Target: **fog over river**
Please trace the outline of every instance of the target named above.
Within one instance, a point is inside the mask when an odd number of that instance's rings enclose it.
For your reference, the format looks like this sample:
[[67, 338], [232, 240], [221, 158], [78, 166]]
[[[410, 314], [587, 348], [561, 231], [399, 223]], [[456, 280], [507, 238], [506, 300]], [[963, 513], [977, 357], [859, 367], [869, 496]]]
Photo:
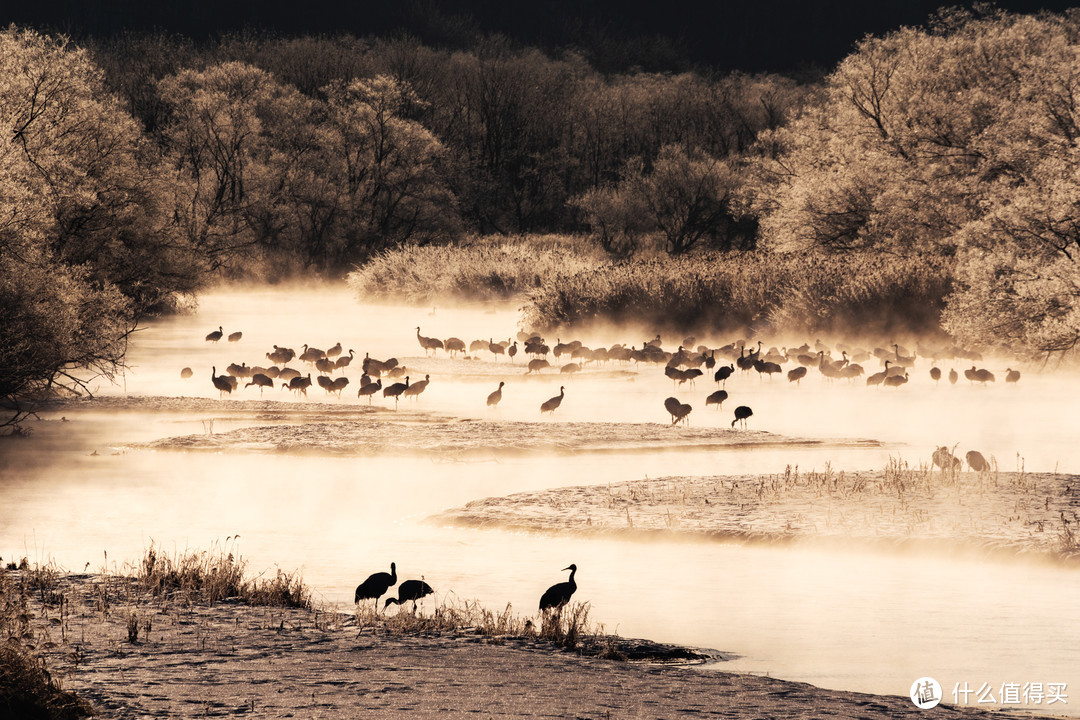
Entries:
[[[422, 577], [438, 591], [426, 608], [453, 596], [531, 615], [544, 588], [567, 578], [561, 567], [577, 564], [578, 600], [591, 602], [591, 618], [622, 635], [717, 649], [733, 659], [702, 668], [752, 671], [837, 688], [905, 695], [915, 678], [932, 675], [950, 695], [955, 684], [1068, 683], [1069, 703], [1031, 708], [1080, 715], [1080, 566], [1035, 559], [807, 544], [775, 546], [726, 542], [592, 538], [439, 526], [426, 518], [477, 498], [572, 485], [613, 483], [649, 477], [783, 473], [788, 465], [807, 470], [880, 470], [892, 456], [918, 466], [941, 444], [993, 457], [1001, 470], [1080, 473], [1075, 374], [989, 358], [979, 364], [998, 375], [995, 383], [974, 386], [961, 376], [971, 362], [941, 360], [938, 367], [961, 371], [958, 384], [930, 380], [930, 359], [919, 359], [902, 388], [868, 388], [864, 379], [827, 381], [814, 368], [800, 384], [736, 372], [725, 384], [730, 397], [719, 411], [704, 404], [716, 385], [710, 372], [676, 390], [659, 365], [610, 363], [567, 377], [557, 366], [526, 376], [524, 352], [511, 360], [480, 350], [473, 359], [426, 358], [415, 336], [505, 340], [521, 330], [515, 306], [414, 307], [361, 305], [343, 286], [220, 290], [201, 297], [198, 313], [152, 321], [131, 340], [129, 370], [116, 386], [100, 385], [98, 402], [68, 404], [27, 423], [32, 435], [0, 444], [0, 556], [56, 563], [70, 571], [114, 569], [138, 560], [152, 540], [168, 552], [212, 547], [233, 536], [251, 571], [300, 570], [318, 599], [349, 610], [356, 583], [396, 562], [401, 579]], [[351, 379], [340, 399], [313, 385], [305, 398], [280, 389], [241, 388], [222, 403], [210, 376], [231, 364], [266, 365], [273, 346], [328, 348], [338, 343], [357, 356], [343, 374]], [[430, 375], [430, 386], [416, 399], [357, 398], [364, 353], [379, 359], [397, 357], [413, 382]], [[575, 338], [592, 347], [619, 342], [640, 347], [655, 329], [615, 328]], [[672, 426], [662, 401], [672, 395], [693, 406], [688, 427]], [[206, 343], [203, 336], [219, 327], [244, 333], [239, 342]], [[730, 428], [737, 404], [754, 408], [746, 430]], [[540, 403], [560, 393], [565, 398], [554, 415], [539, 415]], [[695, 342], [718, 348], [738, 337], [698, 337]], [[506, 383], [497, 409], [484, 404], [501, 380]], [[1006, 366], [1023, 371], [1018, 384], [1004, 383]], [[674, 351], [683, 338], [663, 337], [664, 349]], [[777, 347], [818, 338], [776, 338]], [[881, 368], [873, 358], [863, 364], [871, 374]]]

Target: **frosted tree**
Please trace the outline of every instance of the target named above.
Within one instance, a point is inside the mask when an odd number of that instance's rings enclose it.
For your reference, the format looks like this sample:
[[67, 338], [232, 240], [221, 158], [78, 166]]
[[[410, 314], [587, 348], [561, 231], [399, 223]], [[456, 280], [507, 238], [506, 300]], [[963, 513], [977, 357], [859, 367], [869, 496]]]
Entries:
[[943, 317], [944, 327], [965, 342], [1065, 351], [1074, 348], [1080, 335], [1076, 273], [1080, 184], [1080, 154], [1077, 150], [1080, 90], [1079, 27], [1072, 16], [1020, 16], [996, 12], [980, 17], [962, 13], [939, 16], [929, 29], [902, 29], [883, 38], [866, 38], [827, 80], [821, 106], [809, 109], [795, 121], [760, 138], [769, 151], [759, 170], [754, 201], [762, 217], [762, 237], [771, 248], [800, 250], [817, 246], [834, 252], [861, 249], [907, 254], [924, 250], [955, 257], [957, 283]]
[[445, 149], [434, 135], [406, 114], [421, 102], [408, 84], [388, 76], [381, 75], [370, 79], [359, 79], [325, 88], [329, 121], [327, 154], [332, 161], [331, 171], [339, 181], [341, 193], [338, 199], [342, 227], [335, 253], [339, 262], [354, 261], [373, 250], [402, 243], [419, 243], [455, 237], [460, 231], [455, 199], [445, 178]]
[[102, 89], [98, 73], [83, 51], [70, 47], [65, 40], [11, 28], [0, 33], [0, 307], [5, 308], [0, 333], [0, 425], [10, 425], [23, 419], [37, 401], [57, 391], [83, 392], [95, 375], [111, 376], [120, 368], [137, 309], [153, 303], [165, 289], [157, 282], [170, 263], [169, 252], [144, 266], [144, 257], [158, 240], [151, 234], [164, 225], [145, 175], [153, 176], [153, 167], [141, 163], [145, 147], [134, 123]]

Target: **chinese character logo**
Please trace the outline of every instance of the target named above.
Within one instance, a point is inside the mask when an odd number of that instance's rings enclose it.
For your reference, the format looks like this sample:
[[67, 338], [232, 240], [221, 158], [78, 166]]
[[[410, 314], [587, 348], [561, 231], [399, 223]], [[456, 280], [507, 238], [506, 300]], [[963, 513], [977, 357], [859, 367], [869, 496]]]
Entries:
[[929, 709], [938, 705], [942, 698], [942, 689], [939, 683], [934, 679], [930, 677], [923, 677], [916, 680], [911, 686], [910, 695], [912, 701], [919, 709]]

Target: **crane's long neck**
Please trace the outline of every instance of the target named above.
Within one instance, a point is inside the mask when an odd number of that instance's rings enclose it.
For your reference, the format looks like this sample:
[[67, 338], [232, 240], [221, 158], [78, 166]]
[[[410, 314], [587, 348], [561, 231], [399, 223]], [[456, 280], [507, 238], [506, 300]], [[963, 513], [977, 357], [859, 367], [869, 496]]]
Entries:
[[396, 566], [393, 562], [391, 565], [391, 575], [392, 585], [396, 584], [397, 580], [396, 570]]
[[576, 583], [574, 577], [576, 571], [576, 567], [571, 570], [570, 575], [568, 581], [569, 585], [574, 588], [576, 588]]

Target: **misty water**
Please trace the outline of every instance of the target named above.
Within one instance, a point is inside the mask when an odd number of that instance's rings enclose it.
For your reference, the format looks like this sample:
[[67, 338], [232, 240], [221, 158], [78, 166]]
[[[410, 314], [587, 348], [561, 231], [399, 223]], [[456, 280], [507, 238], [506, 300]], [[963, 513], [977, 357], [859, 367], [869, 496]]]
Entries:
[[[609, 366], [567, 378], [554, 370], [526, 377], [522, 352], [513, 363], [480, 351], [477, 360], [425, 358], [416, 339], [417, 324], [427, 337], [506, 340], [519, 330], [519, 311], [512, 306], [417, 307], [360, 305], [344, 287], [232, 289], [203, 295], [197, 313], [153, 322], [131, 340], [129, 371], [114, 385], [100, 384], [102, 402], [43, 413], [29, 438], [6, 441], [0, 449], [0, 556], [57, 563], [70, 571], [113, 569], [137, 560], [152, 541], [168, 552], [235, 544], [254, 572], [299, 569], [319, 600], [349, 609], [356, 583], [396, 561], [401, 578], [424, 577], [443, 598], [479, 599], [487, 607], [532, 613], [544, 588], [567, 577], [560, 569], [576, 562], [579, 600], [591, 602], [591, 618], [624, 636], [713, 648], [735, 657], [704, 668], [752, 671], [833, 688], [906, 695], [913, 680], [929, 674], [944, 686], [948, 703], [955, 684], [1016, 683], [1069, 683], [1069, 691], [1080, 691], [1079, 572], [1076, 567], [1037, 560], [852, 547], [588, 538], [444, 527], [425, 521], [440, 511], [478, 498], [530, 490], [673, 475], [780, 473], [789, 465], [807, 469], [880, 470], [891, 457], [924, 464], [939, 444], [979, 450], [1005, 470], [1080, 472], [1080, 454], [1072, 408], [1080, 377], [1023, 363], [1020, 383], [1005, 385], [1005, 362], [983, 361], [999, 378], [992, 386], [934, 384], [921, 360], [905, 387], [869, 389], [863, 380], [828, 383], [814, 371], [797, 388], [784, 377], [734, 376], [726, 385], [731, 397], [718, 412], [703, 403], [715, 386], [708, 375], [675, 391], [659, 366]], [[340, 400], [312, 386], [305, 401], [283, 390], [243, 389], [222, 405], [209, 377], [234, 362], [265, 366], [272, 345], [328, 347], [338, 342], [357, 353]], [[432, 383], [417, 401], [363, 400], [356, 396], [363, 354], [399, 358], [414, 381], [430, 374]], [[496, 425], [498, 442], [440, 446], [440, 429], [471, 421]], [[729, 429], [735, 405], [753, 406], [748, 444], [699, 443], [712, 429]], [[342, 443], [332, 421], [380, 422], [378, 448]], [[576, 338], [590, 345], [638, 344], [656, 333], [647, 328], [612, 328]], [[671, 426], [662, 400], [672, 394], [694, 406], [689, 429]], [[298, 441], [289, 452], [263, 442], [231, 442], [233, 430], [265, 427], [262, 437]], [[562, 384], [567, 396], [554, 416], [539, 417], [539, 403], [558, 394]], [[244, 335], [238, 343], [203, 341], [219, 325]], [[1030, 709], [1080, 714], [1079, 699]], [[483, 401], [504, 380], [504, 402], [491, 411]], [[211, 437], [217, 444], [194, 450], [181, 440]], [[718, 347], [737, 337], [700, 338], [698, 342]], [[665, 349], [674, 350], [682, 338], [664, 338]], [[181, 380], [182, 367], [192, 367], [195, 377]]]

